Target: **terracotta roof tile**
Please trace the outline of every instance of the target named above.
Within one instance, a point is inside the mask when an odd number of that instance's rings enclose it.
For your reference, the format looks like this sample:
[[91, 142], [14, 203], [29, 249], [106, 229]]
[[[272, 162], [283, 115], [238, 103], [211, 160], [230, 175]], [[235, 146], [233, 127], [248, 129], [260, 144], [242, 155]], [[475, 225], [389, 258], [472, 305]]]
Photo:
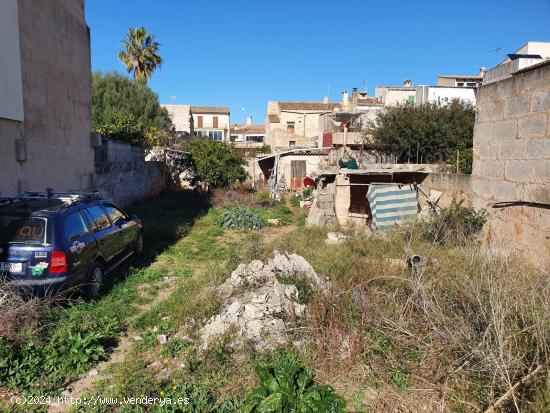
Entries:
[[313, 102], [278, 102], [279, 108], [282, 110], [292, 111], [295, 110], [318, 111], [324, 111], [331, 110], [337, 107], [341, 107], [340, 103], [336, 103], [332, 102], [331, 103]]
[[194, 113], [198, 114], [202, 113], [209, 114], [227, 114], [231, 113], [229, 107], [221, 106], [191, 106], [191, 112]]
[[357, 104], [360, 105], [378, 105], [383, 106], [383, 103], [376, 99], [371, 97], [367, 98], [360, 99], [362, 98], [357, 99]]
[[261, 124], [263, 125], [236, 125], [231, 128], [231, 133], [242, 134], [250, 134], [254, 133], [261, 134], [265, 134], [265, 125]]

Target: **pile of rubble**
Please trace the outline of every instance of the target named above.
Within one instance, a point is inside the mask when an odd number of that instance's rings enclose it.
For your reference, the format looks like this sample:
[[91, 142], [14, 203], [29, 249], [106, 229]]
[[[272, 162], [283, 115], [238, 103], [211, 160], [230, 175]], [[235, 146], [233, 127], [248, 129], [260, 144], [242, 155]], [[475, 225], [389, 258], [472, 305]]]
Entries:
[[279, 283], [277, 277], [281, 275], [287, 277], [302, 277], [306, 279], [313, 289], [324, 291], [328, 288], [325, 280], [320, 277], [303, 257], [295, 254], [281, 253], [275, 251], [274, 256], [265, 263], [259, 260], [254, 260], [247, 265], [241, 264], [232, 273], [225, 283], [220, 286], [218, 290], [223, 305], [220, 313], [210, 319], [201, 331], [202, 343], [201, 348], [205, 350], [213, 339], [229, 331], [235, 331], [236, 337], [235, 343], [251, 342], [257, 349], [268, 349], [287, 344], [289, 323], [294, 322], [303, 316], [307, 307], [299, 301], [300, 297], [296, 285]]

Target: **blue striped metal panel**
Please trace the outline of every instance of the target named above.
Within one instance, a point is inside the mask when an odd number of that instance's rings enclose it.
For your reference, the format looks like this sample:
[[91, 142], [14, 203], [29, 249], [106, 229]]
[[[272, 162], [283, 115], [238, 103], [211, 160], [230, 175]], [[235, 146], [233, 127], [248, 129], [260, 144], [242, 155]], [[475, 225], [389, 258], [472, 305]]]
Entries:
[[367, 198], [369, 202], [372, 215], [372, 224], [373, 228], [384, 229], [400, 223], [408, 219], [414, 218], [417, 214], [418, 207], [417, 192], [415, 188], [411, 185], [381, 184], [379, 185], [371, 185], [367, 193]]

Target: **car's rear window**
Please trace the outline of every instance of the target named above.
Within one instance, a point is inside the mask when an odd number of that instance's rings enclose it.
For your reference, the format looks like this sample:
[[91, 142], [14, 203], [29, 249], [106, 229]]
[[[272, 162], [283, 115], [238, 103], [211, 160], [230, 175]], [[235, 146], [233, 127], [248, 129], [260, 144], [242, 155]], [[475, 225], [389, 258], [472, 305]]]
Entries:
[[4, 216], [0, 216], [0, 243], [45, 243], [47, 234], [47, 218], [38, 217]]

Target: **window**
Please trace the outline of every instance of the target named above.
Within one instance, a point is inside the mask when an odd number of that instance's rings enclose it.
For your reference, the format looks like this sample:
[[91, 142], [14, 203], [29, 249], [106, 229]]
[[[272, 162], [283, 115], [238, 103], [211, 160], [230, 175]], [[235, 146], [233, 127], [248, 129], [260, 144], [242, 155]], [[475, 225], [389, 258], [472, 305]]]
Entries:
[[476, 83], [472, 82], [468, 82], [467, 85], [469, 87], [476, 87]]
[[108, 218], [103, 209], [99, 206], [93, 206], [85, 209], [89, 216], [91, 223], [92, 231], [97, 232], [110, 227], [110, 223]]
[[264, 140], [264, 136], [262, 135], [247, 135], [246, 137], [246, 141], [259, 142], [263, 142]]
[[408, 98], [407, 103], [411, 105], [414, 105], [415, 101], [415, 96], [413, 95], [409, 95]]
[[69, 241], [75, 240], [88, 233], [88, 229], [79, 211], [70, 214], [65, 217], [64, 222], [64, 235], [66, 240]]
[[195, 135], [199, 137], [206, 137], [212, 139], [216, 141], [221, 141], [223, 138], [223, 132], [221, 131], [195, 131]]
[[218, 116], [213, 116], [213, 128], [218, 128]]
[[296, 141], [289, 141], [289, 147], [297, 146], [296, 145]]
[[457, 86], [460, 87], [464, 87], [464, 83], [462, 82], [457, 82]]
[[5, 243], [42, 243], [46, 242], [46, 230], [47, 222], [46, 218], [15, 216], [0, 216], [0, 244]]
[[126, 218], [126, 215], [121, 211], [113, 205], [109, 204], [104, 204], [103, 206], [106, 212], [112, 223], [116, 225], [121, 225], [125, 222]]
[[295, 131], [295, 122], [291, 121], [293, 122], [287, 122], [287, 132], [290, 133], [294, 133]]
[[203, 128], [203, 116], [198, 116], [197, 119], [198, 126], [196, 127], [200, 128]]

